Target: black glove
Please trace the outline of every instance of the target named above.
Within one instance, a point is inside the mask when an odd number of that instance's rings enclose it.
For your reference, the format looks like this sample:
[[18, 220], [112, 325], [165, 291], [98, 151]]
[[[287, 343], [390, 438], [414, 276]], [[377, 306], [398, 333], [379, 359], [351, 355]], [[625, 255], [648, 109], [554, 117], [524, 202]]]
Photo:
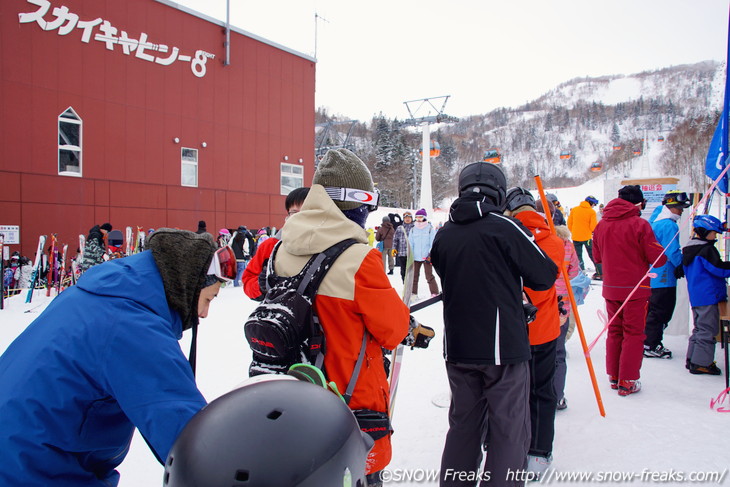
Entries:
[[568, 313], [567, 305], [563, 299], [563, 296], [558, 296], [558, 304], [559, 314], [562, 315], [567, 315]]
[[684, 270], [683, 265], [678, 265], [674, 270], [674, 276], [676, 279], [680, 279], [685, 277], [685, 273]]
[[412, 350], [415, 347], [420, 348], [427, 348], [431, 339], [436, 335], [432, 328], [422, 325], [410, 315], [410, 323], [409, 321], [410, 330], [408, 334], [402, 342], [403, 345], [410, 346]]
[[266, 259], [262, 265], [262, 269], [258, 276], [258, 282], [261, 293], [265, 295], [267, 291], [267, 284], [266, 280], [267, 274], [266, 270], [268, 263], [268, 259]]

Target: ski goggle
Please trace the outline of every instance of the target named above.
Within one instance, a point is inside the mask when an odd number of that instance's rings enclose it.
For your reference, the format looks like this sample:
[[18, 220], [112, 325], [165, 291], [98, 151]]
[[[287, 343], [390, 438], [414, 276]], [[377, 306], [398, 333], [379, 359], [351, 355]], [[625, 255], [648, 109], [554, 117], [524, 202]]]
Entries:
[[224, 246], [215, 252], [209, 268], [207, 272], [208, 275], [214, 275], [219, 279], [226, 281], [230, 281], [235, 280], [237, 268], [236, 256], [230, 246]]
[[378, 191], [369, 191], [358, 189], [334, 187], [324, 187], [325, 190], [332, 200], [347, 202], [354, 202], [367, 205], [370, 212], [377, 210], [380, 195]]
[[691, 204], [689, 199], [687, 193], [683, 192], [673, 192], [673, 191], [666, 194], [664, 198], [664, 204], [668, 206], [676, 206], [689, 207]]

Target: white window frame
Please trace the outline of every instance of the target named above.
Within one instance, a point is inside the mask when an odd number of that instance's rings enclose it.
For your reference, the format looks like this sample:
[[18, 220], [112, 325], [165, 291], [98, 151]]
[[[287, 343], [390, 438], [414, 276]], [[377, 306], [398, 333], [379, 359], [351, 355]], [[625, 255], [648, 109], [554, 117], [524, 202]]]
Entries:
[[[72, 107], [69, 107], [58, 116], [58, 156], [57, 163], [58, 175], [76, 177], [82, 177], [83, 173], [82, 157], [83, 137], [83, 122], [81, 118]], [[79, 138], [78, 145], [69, 144], [60, 142], [63, 135], [61, 128], [61, 123], [66, 124], [74, 124], [78, 125]], [[70, 151], [77, 154], [79, 163], [78, 170], [61, 170], [61, 155], [62, 151]]]
[[[199, 166], [198, 150], [196, 149], [185, 147], [181, 147], [181, 185], [187, 187], [198, 187], [199, 179], [198, 164]], [[186, 173], [185, 168], [194, 168], [194, 182], [186, 181], [185, 177]], [[185, 158], [185, 151], [192, 151], [195, 156], [195, 161], [190, 160]]]
[[[301, 165], [284, 162], [280, 163], [280, 195], [287, 195], [294, 189], [304, 187], [304, 167]], [[295, 182], [296, 186], [285, 185], [285, 178], [289, 181], [294, 180], [299, 180]]]

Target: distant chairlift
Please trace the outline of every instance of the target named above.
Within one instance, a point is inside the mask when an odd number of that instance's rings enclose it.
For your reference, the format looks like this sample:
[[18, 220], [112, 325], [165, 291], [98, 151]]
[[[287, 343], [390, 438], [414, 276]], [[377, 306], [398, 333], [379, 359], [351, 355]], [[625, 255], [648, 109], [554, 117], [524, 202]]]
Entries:
[[569, 151], [561, 151], [560, 155], [560, 159], [571, 159], [572, 155], [573, 154]]
[[614, 144], [613, 146], [613, 150], [616, 151], [623, 149], [621, 148], [623, 147], [619, 144]]
[[[430, 144], [430, 152], [429, 150], [430, 157], [437, 157], [440, 155], [440, 151], [441, 151], [439, 142], [431, 139]], [[421, 147], [419, 150], [419, 155], [423, 156], [423, 151]]]
[[661, 135], [657, 138], [657, 142], [664, 142], [665, 139], [663, 135], [662, 137]]
[[636, 148], [634, 149], [633, 150], [633, 154], [638, 156], [642, 154], [642, 152], [641, 148]]
[[485, 151], [483, 159], [484, 162], [499, 163], [501, 162], [501, 154], [498, 149], [494, 148], [493, 149], [489, 149]]
[[592, 162], [590, 169], [593, 172], [600, 172], [602, 169], [602, 163], [597, 161], [593, 163]]

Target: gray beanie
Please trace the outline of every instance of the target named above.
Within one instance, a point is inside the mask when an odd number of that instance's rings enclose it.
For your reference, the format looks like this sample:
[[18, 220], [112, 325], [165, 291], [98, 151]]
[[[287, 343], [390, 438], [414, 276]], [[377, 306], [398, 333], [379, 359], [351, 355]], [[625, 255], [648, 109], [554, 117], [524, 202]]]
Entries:
[[179, 313], [183, 324], [183, 330], [190, 329], [197, 318], [197, 308], [199, 296], [203, 287], [207, 286], [206, 282], [207, 272], [217, 247], [211, 235], [206, 233], [198, 234], [185, 230], [179, 230], [167, 228], [160, 228], [148, 237], [147, 248], [151, 250], [156, 264], [162, 278], [165, 293], [169, 306]]
[[[329, 150], [319, 163], [313, 179], [313, 184], [318, 184], [325, 187], [348, 188], [357, 189], [374, 192], [374, 185], [370, 171], [361, 159], [349, 150], [342, 148]], [[359, 207], [363, 203], [353, 202], [334, 201], [340, 210], [350, 210]]]

